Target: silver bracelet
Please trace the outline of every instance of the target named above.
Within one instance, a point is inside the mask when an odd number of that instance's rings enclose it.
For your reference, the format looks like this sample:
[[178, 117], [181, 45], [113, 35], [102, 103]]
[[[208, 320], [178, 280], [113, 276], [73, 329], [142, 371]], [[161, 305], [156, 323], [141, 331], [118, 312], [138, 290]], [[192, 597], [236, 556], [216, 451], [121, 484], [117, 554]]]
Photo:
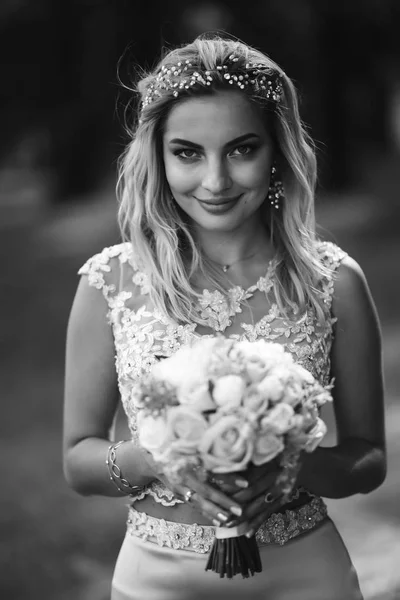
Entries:
[[136, 490], [140, 489], [144, 486], [135, 486], [131, 485], [129, 481], [124, 478], [121, 470], [116, 461], [116, 450], [123, 444], [130, 440], [123, 440], [116, 443], [111, 444], [108, 449], [107, 458], [105, 462], [108, 468], [109, 474], [110, 479], [118, 490], [125, 495], [132, 495]]

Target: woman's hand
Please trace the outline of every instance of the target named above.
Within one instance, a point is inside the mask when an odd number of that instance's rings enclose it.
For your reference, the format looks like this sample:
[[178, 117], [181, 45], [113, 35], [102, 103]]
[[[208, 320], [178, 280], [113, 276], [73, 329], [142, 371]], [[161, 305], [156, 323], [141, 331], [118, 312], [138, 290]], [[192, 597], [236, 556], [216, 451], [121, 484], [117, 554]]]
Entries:
[[205, 516], [210, 519], [215, 526], [223, 526], [234, 517], [240, 517], [243, 511], [241, 503], [234, 498], [223, 491], [216, 488], [208, 482], [206, 474], [200, 469], [193, 469], [183, 474], [183, 480], [178, 484], [173, 482], [163, 473], [161, 467], [153, 459], [149, 452], [143, 450], [144, 456], [146, 461], [149, 465], [150, 470], [154, 473], [154, 477], [158, 479], [180, 499], [184, 500]]
[[231, 498], [240, 504], [243, 510], [242, 515], [225, 523], [225, 526], [237, 526], [243, 523], [247, 523], [246, 531], [249, 536], [253, 534], [269, 516], [279, 508], [282, 504], [282, 491], [277, 484], [277, 479], [282, 470], [277, 460], [258, 466], [252, 466], [244, 472], [236, 473], [212, 475], [210, 479], [218, 489], [231, 496]]

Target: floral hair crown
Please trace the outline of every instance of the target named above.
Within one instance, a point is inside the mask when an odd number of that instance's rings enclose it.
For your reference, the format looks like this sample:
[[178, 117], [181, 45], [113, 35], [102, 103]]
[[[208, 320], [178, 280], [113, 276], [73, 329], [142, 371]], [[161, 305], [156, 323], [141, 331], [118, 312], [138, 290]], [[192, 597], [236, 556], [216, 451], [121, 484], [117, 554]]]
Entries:
[[221, 75], [230, 85], [236, 85], [242, 90], [249, 86], [253, 87], [255, 91], [265, 91], [264, 97], [276, 103], [280, 102], [283, 93], [282, 76], [279, 72], [260, 63], [249, 62], [243, 67], [237, 67], [239, 58], [232, 54], [228, 58], [225, 64], [218, 65], [214, 70], [195, 71], [182, 78], [182, 74], [189, 71], [193, 66], [190, 60], [180, 61], [174, 66], [162, 66], [154, 81], [148, 88], [142, 104], [142, 110], [159, 98], [167, 91], [172, 91], [175, 98], [181, 91], [191, 89], [194, 85], [211, 86], [213, 81], [221, 81]]

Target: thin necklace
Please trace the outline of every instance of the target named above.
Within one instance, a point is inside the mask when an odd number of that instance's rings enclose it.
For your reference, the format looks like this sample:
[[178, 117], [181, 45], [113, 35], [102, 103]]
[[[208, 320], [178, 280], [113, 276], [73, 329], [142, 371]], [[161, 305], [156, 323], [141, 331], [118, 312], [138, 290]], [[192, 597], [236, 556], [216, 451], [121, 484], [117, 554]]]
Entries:
[[250, 255], [247, 256], [237, 260], [229, 264], [224, 264], [222, 265], [214, 260], [209, 258], [210, 261], [222, 268], [223, 272], [226, 273], [231, 267], [240, 262], [242, 262], [248, 260], [261, 253], [263, 251], [261, 250], [256, 252], [255, 252]]

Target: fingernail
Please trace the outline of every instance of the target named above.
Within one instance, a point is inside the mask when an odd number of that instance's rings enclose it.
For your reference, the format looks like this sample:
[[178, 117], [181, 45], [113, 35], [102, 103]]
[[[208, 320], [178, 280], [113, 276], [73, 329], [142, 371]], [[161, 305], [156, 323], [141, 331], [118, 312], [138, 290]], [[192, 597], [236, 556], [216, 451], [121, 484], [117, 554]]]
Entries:
[[228, 522], [229, 517], [226, 515], [220, 512], [216, 514], [218, 515], [217, 516], [219, 520], [224, 522], [224, 524], [227, 520]]
[[215, 525], [213, 526], [220, 527], [221, 523], [217, 519], [213, 519], [212, 522]]
[[229, 510], [230, 510], [230, 512], [237, 516], [241, 516], [243, 512], [242, 508], [241, 508], [237, 506], [231, 506]]
[[251, 529], [247, 532], [246, 532], [245, 536], [248, 538], [251, 538], [254, 534], [254, 529]]
[[237, 487], [244, 488], [242, 489], [248, 488], [249, 484], [250, 483], [246, 480], [241, 478], [239, 478], [235, 480], [235, 483]]
[[225, 523], [225, 527], [232, 527], [236, 525], [237, 521], [234, 519], [231, 520]]

